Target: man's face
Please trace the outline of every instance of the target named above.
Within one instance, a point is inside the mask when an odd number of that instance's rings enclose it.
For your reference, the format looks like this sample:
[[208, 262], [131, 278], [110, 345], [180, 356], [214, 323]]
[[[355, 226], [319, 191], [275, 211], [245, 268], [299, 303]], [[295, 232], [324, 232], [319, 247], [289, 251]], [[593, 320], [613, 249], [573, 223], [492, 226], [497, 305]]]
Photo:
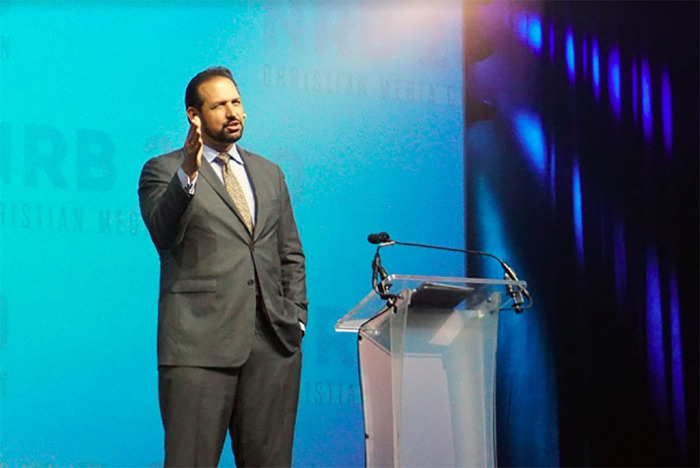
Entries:
[[200, 111], [192, 108], [188, 109], [188, 114], [192, 121], [193, 113], [200, 116], [201, 122], [202, 139], [204, 143], [215, 149], [223, 151], [230, 149], [231, 145], [241, 138], [244, 130], [244, 112], [239, 92], [233, 82], [225, 77], [215, 77], [202, 83], [198, 90], [203, 102]]

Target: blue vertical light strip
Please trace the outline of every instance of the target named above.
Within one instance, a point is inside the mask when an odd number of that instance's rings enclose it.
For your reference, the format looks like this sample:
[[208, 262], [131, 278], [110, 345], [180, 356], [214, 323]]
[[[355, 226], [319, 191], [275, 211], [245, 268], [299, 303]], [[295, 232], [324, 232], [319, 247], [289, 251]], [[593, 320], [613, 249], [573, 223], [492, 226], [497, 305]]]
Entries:
[[673, 430], [677, 448], [685, 455], [687, 451], [686, 413], [683, 374], [683, 366], [682, 343], [680, 316], [680, 305], [676, 272], [674, 267], [669, 278], [669, 302], [670, 324], [671, 356], [672, 390], [673, 400], [672, 399]]
[[[664, 340], [661, 293], [660, 278], [656, 246], [650, 242], [647, 247], [646, 284], [646, 307], [647, 329], [647, 358], [649, 377], [649, 385], [651, 392], [652, 402], [658, 418], [661, 422], [667, 423], [667, 407], [668, 397], [666, 387], [666, 370], [664, 350]], [[666, 423], [663, 428], [667, 427]]]
[[546, 178], [546, 145], [543, 128], [541, 120], [537, 115], [524, 112], [517, 112], [513, 120], [517, 138], [523, 148], [523, 152], [538, 178], [541, 182]]
[[618, 213], [615, 219], [613, 229], [613, 247], [614, 269], [616, 304], [619, 310], [624, 306], [627, 287], [627, 271], [626, 252], [625, 229], [623, 217]]
[[569, 26], [566, 31], [565, 48], [567, 70], [567, 74], [570, 82], [574, 84], [575, 78], [576, 67], [575, 60], [575, 52], [574, 39], [572, 30]]
[[577, 158], [574, 163], [572, 178], [573, 216], [574, 232], [576, 245], [577, 257], [580, 265], [583, 266], [584, 256], [583, 218], [582, 207], [582, 194], [579, 162]]
[[619, 49], [616, 47], [612, 47], [609, 52], [608, 61], [608, 90], [610, 105], [616, 118], [619, 120], [621, 117], [621, 93], [620, 70], [620, 58]]
[[528, 40], [530, 45], [537, 54], [541, 54], [542, 48], [542, 25], [541, 20], [539, 15], [535, 14], [531, 14], [528, 19]]
[[599, 47], [597, 38], [593, 37], [591, 45], [591, 61], [592, 71], [591, 69], [594, 93], [597, 100], [601, 99], [600, 98], [600, 68]]
[[633, 119], [636, 125], [638, 121], [639, 115], [639, 73], [636, 59], [633, 59], [632, 64], [631, 71], [632, 101]]
[[672, 100], [670, 79], [668, 69], [664, 68], [661, 81], [661, 95], [662, 129], [663, 133], [664, 149], [667, 157], [670, 158], [672, 154], [673, 145], [672, 110]]
[[652, 141], [653, 137], [652, 103], [651, 88], [652, 86], [648, 58], [643, 58], [641, 62], [641, 104], [642, 126], [645, 140], [649, 145]]

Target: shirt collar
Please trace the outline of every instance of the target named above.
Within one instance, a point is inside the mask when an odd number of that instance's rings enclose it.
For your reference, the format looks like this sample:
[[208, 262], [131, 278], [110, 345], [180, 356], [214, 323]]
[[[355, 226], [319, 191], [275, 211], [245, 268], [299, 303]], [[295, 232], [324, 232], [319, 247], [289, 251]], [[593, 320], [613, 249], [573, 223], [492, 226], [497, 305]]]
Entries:
[[[220, 152], [206, 145], [203, 145], [203, 155], [209, 163], [213, 163], [215, 158], [220, 154]], [[237, 149], [237, 145], [235, 143], [228, 152], [228, 153], [232, 160], [236, 162], [241, 165], [244, 165], [244, 162]]]

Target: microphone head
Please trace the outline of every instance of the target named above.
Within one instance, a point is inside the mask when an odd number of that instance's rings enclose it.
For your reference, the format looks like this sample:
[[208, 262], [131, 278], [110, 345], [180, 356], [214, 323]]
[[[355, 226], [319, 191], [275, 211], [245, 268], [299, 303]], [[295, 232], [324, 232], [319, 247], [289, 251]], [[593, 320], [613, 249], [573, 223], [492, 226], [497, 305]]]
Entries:
[[390, 240], [390, 236], [388, 233], [384, 232], [379, 232], [381, 233], [375, 233], [368, 235], [368, 239], [369, 243], [374, 244], [378, 244], [382, 243], [387, 242]]

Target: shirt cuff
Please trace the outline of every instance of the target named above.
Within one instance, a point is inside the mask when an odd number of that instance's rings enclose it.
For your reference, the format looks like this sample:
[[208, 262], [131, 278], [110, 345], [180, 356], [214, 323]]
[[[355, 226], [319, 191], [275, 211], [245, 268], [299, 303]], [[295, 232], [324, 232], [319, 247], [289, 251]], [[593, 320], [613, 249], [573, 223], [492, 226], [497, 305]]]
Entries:
[[198, 172], [191, 181], [189, 177], [182, 168], [183, 167], [179, 167], [177, 173], [179, 179], [184, 190], [190, 195], [194, 195], [195, 191], [196, 182], [198, 177]]

